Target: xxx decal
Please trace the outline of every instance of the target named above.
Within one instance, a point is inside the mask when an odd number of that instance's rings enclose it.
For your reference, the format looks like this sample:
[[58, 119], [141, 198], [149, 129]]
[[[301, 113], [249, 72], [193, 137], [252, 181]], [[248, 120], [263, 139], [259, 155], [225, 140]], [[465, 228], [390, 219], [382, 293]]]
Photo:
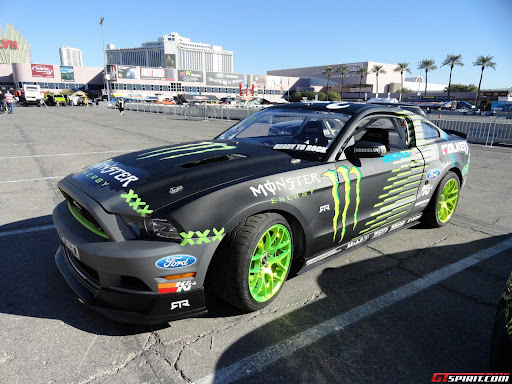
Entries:
[[334, 207], [333, 228], [334, 230], [333, 241], [335, 241], [337, 235], [338, 221], [340, 213], [340, 199], [338, 190], [339, 186], [338, 175], [342, 176], [344, 180], [345, 201], [342, 216], [342, 233], [339, 242], [343, 241], [346, 231], [346, 227], [347, 215], [351, 200], [350, 198], [351, 186], [350, 173], [356, 174], [356, 204], [354, 214], [354, 230], [357, 223], [357, 216], [360, 200], [360, 183], [362, 174], [358, 168], [354, 166], [350, 170], [341, 164], [335, 171], [330, 169], [323, 173], [322, 176], [328, 177], [331, 181], [333, 185], [332, 189], [332, 193], [334, 201]]
[[[141, 200], [137, 194], [131, 189], [130, 189], [128, 193], [129, 194], [121, 194], [121, 198], [125, 199], [126, 203], [128, 203], [130, 207], [138, 213], [140, 213], [141, 217], [145, 217], [147, 213], [148, 215], [152, 213], [154, 211], [149, 209], [149, 205], [142, 201]], [[139, 208], [140, 205], [143, 208]]]
[[160, 157], [159, 161], [160, 160], [164, 160], [193, 155], [207, 152], [216, 151], [235, 149], [237, 146], [230, 146], [224, 143], [208, 142], [203, 142], [194, 144], [189, 144], [178, 146], [168, 147], [144, 153], [138, 156], [138, 160], [140, 160], [155, 157]]
[[[203, 232], [197, 231], [181, 232], [180, 234], [183, 240], [179, 245], [184, 246], [188, 244], [192, 245], [196, 244], [199, 245], [204, 243], [208, 243], [212, 242], [216, 240], [221, 241], [225, 234], [224, 231], [225, 231], [224, 227], [219, 230], [213, 227], [213, 232], [215, 236], [211, 240], [207, 237], [211, 230], [206, 230]], [[194, 234], [196, 236], [194, 239]]]

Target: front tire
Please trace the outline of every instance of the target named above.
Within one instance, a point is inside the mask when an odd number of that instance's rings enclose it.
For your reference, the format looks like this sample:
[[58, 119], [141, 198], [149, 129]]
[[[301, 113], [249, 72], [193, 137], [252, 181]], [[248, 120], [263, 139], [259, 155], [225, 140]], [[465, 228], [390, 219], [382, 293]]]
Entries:
[[460, 190], [460, 183], [457, 175], [449, 170], [441, 180], [435, 192], [422, 217], [422, 221], [426, 224], [432, 227], [441, 227], [447, 224], [453, 216], [458, 203]]
[[[244, 224], [232, 233], [228, 243], [223, 248], [221, 265], [216, 268], [215, 291], [225, 300], [237, 307], [247, 311], [256, 311], [269, 305], [277, 296], [286, 280], [291, 266], [293, 254], [293, 241], [292, 232], [288, 223], [284, 217], [275, 213], [264, 213], [250, 216]], [[225, 273], [217, 273], [221, 270]]]

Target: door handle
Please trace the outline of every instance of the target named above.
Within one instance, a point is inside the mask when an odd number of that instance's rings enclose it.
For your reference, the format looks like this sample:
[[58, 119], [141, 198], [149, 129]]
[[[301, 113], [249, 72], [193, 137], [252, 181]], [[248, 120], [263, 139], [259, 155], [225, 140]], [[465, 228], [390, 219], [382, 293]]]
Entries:
[[422, 167], [424, 163], [416, 161], [413, 160], [409, 165], [410, 168], [415, 168]]

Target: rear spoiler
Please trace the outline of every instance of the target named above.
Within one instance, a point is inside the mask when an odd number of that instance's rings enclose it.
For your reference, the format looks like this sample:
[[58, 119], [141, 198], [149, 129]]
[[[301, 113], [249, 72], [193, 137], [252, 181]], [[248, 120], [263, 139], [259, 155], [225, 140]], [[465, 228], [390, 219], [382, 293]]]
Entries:
[[458, 136], [462, 138], [466, 139], [468, 135], [466, 133], [455, 131], [456, 130], [443, 129], [443, 131], [449, 134]]

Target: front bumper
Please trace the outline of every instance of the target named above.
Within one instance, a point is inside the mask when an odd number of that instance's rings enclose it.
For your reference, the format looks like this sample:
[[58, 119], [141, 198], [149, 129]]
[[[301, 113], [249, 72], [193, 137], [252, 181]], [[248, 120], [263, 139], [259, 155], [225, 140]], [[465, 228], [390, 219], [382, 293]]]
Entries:
[[124, 292], [119, 290], [104, 288], [96, 284], [94, 279], [89, 278], [86, 270], [83, 270], [63, 244], [57, 251], [55, 255], [56, 264], [67, 282], [80, 299], [84, 303], [94, 310], [114, 320], [132, 324], [159, 324], [187, 317], [199, 316], [207, 313], [205, 306], [203, 287], [183, 294], [164, 294]]

